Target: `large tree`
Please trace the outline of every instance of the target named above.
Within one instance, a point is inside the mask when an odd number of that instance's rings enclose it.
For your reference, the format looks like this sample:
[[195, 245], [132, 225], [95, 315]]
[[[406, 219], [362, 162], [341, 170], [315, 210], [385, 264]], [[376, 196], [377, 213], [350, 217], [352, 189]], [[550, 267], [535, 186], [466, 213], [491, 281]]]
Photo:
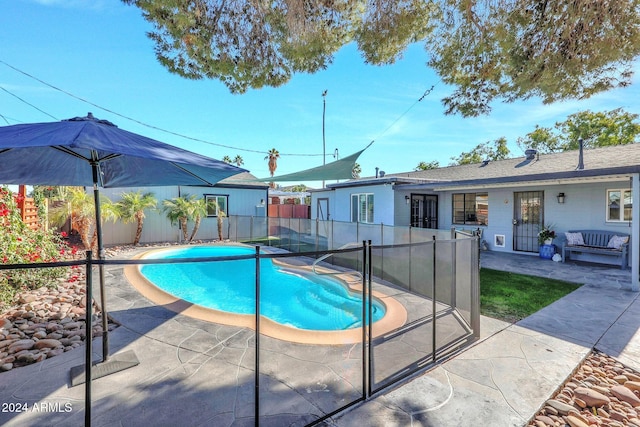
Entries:
[[429, 162], [421, 161], [419, 163], [414, 169], [416, 171], [422, 171], [427, 170], [436, 169], [440, 167], [439, 162], [435, 160]]
[[297, 72], [315, 72], [325, 68], [332, 62], [334, 54], [347, 43], [355, 42], [367, 63], [382, 65], [395, 62], [411, 42], [424, 41], [429, 57], [429, 64], [440, 76], [442, 81], [454, 87], [453, 93], [443, 99], [445, 112], [473, 116], [490, 112], [490, 103], [497, 99], [510, 101], [538, 96], [546, 103], [569, 98], [585, 98], [595, 93], [631, 84], [632, 62], [640, 53], [640, 0], [387, 0], [278, 0], [267, 2], [260, 0], [122, 0], [140, 8], [145, 18], [154, 25], [154, 30], [148, 34], [155, 44], [156, 57], [168, 70], [188, 78], [219, 78], [233, 93], [243, 93], [249, 88], [283, 85]]
[[507, 146], [507, 142], [506, 138], [502, 137], [494, 141], [493, 140], [493, 145], [488, 141], [484, 143], [478, 144], [475, 148], [468, 152], [463, 152], [457, 157], [451, 157], [452, 165], [460, 165], [480, 163], [486, 160], [494, 161], [495, 160], [501, 160], [509, 158], [510, 151]]
[[577, 149], [579, 145], [579, 139], [583, 139], [585, 148], [592, 148], [640, 142], [640, 125], [638, 121], [639, 115], [627, 112], [619, 108], [610, 111], [594, 112], [588, 110], [575, 113], [567, 117], [565, 121], [556, 123], [554, 129], [548, 128], [543, 128], [536, 126], [535, 130], [523, 137], [517, 139], [517, 144], [522, 149], [533, 148], [543, 153], [547, 153]]

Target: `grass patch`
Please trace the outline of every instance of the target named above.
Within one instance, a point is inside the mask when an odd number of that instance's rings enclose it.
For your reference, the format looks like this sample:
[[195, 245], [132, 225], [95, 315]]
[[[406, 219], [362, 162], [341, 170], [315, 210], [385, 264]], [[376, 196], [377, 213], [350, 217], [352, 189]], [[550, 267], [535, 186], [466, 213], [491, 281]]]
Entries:
[[578, 288], [580, 285], [572, 283], [551, 279], [481, 268], [480, 273], [480, 298], [481, 314], [487, 316], [510, 322], [516, 322], [534, 313]]

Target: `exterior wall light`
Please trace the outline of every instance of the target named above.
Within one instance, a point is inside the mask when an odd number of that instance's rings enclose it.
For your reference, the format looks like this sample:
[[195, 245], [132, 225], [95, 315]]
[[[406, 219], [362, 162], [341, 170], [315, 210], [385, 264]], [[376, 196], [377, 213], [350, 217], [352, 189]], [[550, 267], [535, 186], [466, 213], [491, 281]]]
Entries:
[[410, 204], [410, 197], [409, 195], [405, 195], [405, 201], [407, 205]]
[[557, 195], [557, 200], [559, 204], [564, 204], [565, 202], [565, 194], [562, 192]]

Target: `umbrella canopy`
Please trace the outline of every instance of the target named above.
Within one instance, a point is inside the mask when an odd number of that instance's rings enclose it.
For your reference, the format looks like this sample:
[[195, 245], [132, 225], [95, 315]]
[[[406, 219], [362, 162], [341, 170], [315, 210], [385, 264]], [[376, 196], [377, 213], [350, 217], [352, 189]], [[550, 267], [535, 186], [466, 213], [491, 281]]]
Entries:
[[[103, 258], [102, 234], [100, 217], [99, 188], [178, 185], [190, 185], [207, 186], [247, 170], [123, 130], [105, 120], [97, 120], [90, 112], [87, 117], [79, 117], [58, 122], [27, 124], [0, 127], [0, 183], [7, 184], [93, 186], [99, 258]], [[108, 352], [108, 330], [103, 265], [99, 264], [103, 330], [103, 368], [98, 371], [103, 375], [137, 365], [137, 359], [125, 362], [117, 360], [111, 364], [107, 364]], [[85, 424], [90, 424], [90, 414], [92, 366], [91, 327], [87, 326], [87, 334], [85, 371], [86, 389]], [[91, 324], [91, 304], [87, 304], [87, 325]], [[87, 280], [87, 300], [91, 300], [91, 286]], [[78, 377], [72, 368], [72, 376]]]
[[[89, 186], [96, 184], [102, 188], [121, 187], [178, 185], [213, 185], [223, 179], [246, 170], [121, 129], [108, 121], [95, 119], [90, 112], [87, 117], [75, 118], [58, 122], [24, 124], [0, 127], [0, 184], [56, 185]], [[97, 182], [94, 182], [92, 164], [97, 165]]]

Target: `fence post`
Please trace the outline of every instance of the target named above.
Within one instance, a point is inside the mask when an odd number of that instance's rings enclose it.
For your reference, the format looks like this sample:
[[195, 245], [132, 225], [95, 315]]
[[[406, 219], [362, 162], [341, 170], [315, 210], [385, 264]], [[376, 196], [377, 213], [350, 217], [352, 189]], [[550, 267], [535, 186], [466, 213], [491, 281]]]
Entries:
[[[87, 427], [91, 425], [91, 411], [92, 401], [91, 394], [92, 372], [92, 302], [93, 298], [92, 293], [92, 250], [87, 250], [86, 255], [85, 277], [86, 283], [86, 312], [85, 329], [86, 333], [85, 342], [85, 423]], [[103, 333], [107, 333], [106, 329]]]
[[454, 308], [456, 307], [457, 285], [457, 251], [458, 239], [452, 240], [451, 261], [451, 275], [452, 279], [451, 286], [451, 307]]
[[[370, 394], [370, 384], [371, 382], [369, 376], [369, 358], [370, 351], [369, 346], [370, 342], [368, 338], [370, 335], [370, 326], [367, 320], [367, 312], [368, 308], [367, 304], [368, 300], [367, 295], [367, 277], [365, 265], [363, 265], [362, 272], [362, 351], [362, 393], [365, 400]], [[363, 260], [367, 260], [367, 249], [366, 242], [363, 240], [362, 253]]]
[[[476, 236], [474, 239], [474, 245], [477, 247], [471, 249], [471, 265], [475, 267], [472, 269], [471, 286], [471, 327], [476, 339], [480, 338], [480, 279], [479, 275], [480, 267], [480, 239]], [[472, 259], [476, 255], [477, 260]]]
[[259, 426], [260, 404], [259, 406], [260, 398], [259, 390], [260, 384], [260, 378], [259, 380], [260, 372], [260, 245], [255, 245], [255, 258], [256, 262], [255, 267], [255, 273], [256, 277], [255, 284], [255, 335], [256, 333], [255, 342], [255, 366], [254, 389], [254, 409], [255, 425]]
[[331, 248], [332, 250], [334, 247], [334, 243], [335, 239], [334, 234], [334, 220], [332, 219], [330, 224], [331, 230], [331, 244], [328, 243], [328, 247], [327, 249]]
[[384, 247], [383, 249], [384, 243], [384, 225], [382, 222], [380, 225], [380, 240], [381, 244], [380, 265], [380, 278], [384, 280]]
[[436, 317], [437, 319], [436, 312], [437, 309], [436, 304], [436, 264], [436, 239], [433, 235], [433, 247], [432, 264], [433, 262], [432, 277], [433, 282], [432, 285], [432, 314], [433, 318], [432, 329], [432, 341], [433, 361], [435, 364], [436, 360]]
[[408, 259], [409, 265], [409, 284], [408, 282], [409, 287], [409, 291], [412, 291], [412, 257], [413, 253], [412, 236], [412, 231], [413, 227], [409, 225], [409, 255]]
[[315, 229], [316, 227], [315, 234], [316, 234], [315, 239], [315, 250], [316, 252], [320, 249], [318, 249], [319, 245], [319, 222], [318, 218], [315, 219], [316, 225]]

